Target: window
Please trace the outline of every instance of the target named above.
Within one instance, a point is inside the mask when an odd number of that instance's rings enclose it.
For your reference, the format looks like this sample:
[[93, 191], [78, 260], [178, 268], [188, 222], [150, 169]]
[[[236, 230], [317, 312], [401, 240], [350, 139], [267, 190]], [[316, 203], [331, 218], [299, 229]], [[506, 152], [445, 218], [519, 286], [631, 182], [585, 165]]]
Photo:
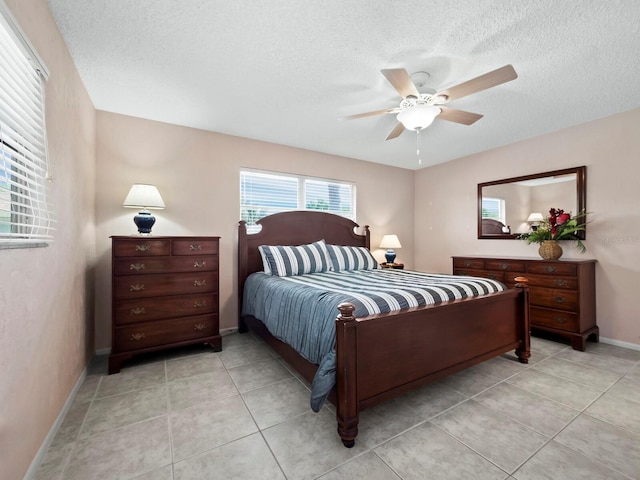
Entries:
[[252, 232], [257, 232], [256, 221], [268, 215], [281, 212], [295, 210], [318, 210], [343, 216], [355, 221], [355, 185], [350, 183], [324, 179], [257, 171], [242, 170], [240, 174], [241, 208], [240, 217], [247, 222], [247, 231]]
[[494, 219], [506, 224], [505, 203], [504, 199], [487, 197], [482, 197], [482, 218], [487, 218]]
[[44, 84], [49, 74], [3, 2], [0, 2], [0, 77], [0, 248], [6, 248], [45, 245], [53, 239], [52, 215], [47, 202], [47, 179], [46, 136], [44, 116]]

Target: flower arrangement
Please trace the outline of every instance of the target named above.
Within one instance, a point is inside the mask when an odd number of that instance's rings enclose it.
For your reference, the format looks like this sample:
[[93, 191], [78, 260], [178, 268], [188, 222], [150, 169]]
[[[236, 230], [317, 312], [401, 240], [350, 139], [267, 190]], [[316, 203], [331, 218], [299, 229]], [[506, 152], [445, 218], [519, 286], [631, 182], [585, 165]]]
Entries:
[[568, 213], [561, 209], [550, 208], [549, 216], [541, 222], [537, 229], [529, 233], [521, 234], [519, 238], [525, 240], [528, 244], [535, 243], [541, 244], [548, 240], [570, 240], [575, 241], [576, 245], [581, 254], [585, 252], [586, 248], [576, 233], [585, 229], [586, 221], [586, 212], [581, 212], [573, 217]]

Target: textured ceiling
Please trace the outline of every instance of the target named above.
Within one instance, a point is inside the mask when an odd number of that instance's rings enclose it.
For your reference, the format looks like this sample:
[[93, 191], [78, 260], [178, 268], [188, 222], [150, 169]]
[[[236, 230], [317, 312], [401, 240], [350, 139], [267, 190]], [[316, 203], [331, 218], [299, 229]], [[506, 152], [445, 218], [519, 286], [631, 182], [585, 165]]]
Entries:
[[[616, 113], [640, 107], [640, 2], [636, 0], [318, 0], [314, 1], [278, 0], [47, 0], [94, 105], [97, 109], [413, 169], [424, 167]], [[470, 127], [437, 119], [421, 136], [422, 166], [416, 160], [416, 133], [406, 131], [396, 139], [384, 141], [397, 122], [392, 114], [339, 122], [337, 117], [398, 106], [400, 97], [379, 71], [383, 68], [406, 68], [408, 72], [427, 71], [431, 76], [427, 86], [439, 91], [510, 63], [515, 66], [519, 79], [449, 103], [452, 107], [485, 115]]]

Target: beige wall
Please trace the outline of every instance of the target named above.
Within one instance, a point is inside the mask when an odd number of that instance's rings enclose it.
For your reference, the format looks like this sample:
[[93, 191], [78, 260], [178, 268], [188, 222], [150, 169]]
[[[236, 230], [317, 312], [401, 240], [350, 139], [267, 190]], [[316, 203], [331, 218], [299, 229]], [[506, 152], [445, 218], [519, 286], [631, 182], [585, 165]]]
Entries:
[[49, 157], [55, 182], [50, 185], [49, 193], [57, 218], [56, 242], [47, 248], [0, 250], [0, 477], [9, 480], [22, 478], [62, 408], [93, 352], [93, 265], [95, 249], [94, 203], [95, 199], [95, 112], [44, 0], [5, 0], [9, 7], [50, 71], [50, 78], [46, 87], [46, 119], [49, 142]]
[[537, 256], [537, 246], [514, 240], [478, 240], [476, 233], [476, 184], [494, 180], [583, 165], [587, 165], [587, 210], [592, 213], [585, 243], [587, 251], [582, 257], [570, 243], [562, 244], [567, 258], [597, 258], [596, 284], [597, 292], [597, 320], [602, 337], [640, 346], [640, 295], [636, 292], [640, 277], [640, 190], [637, 185], [640, 174], [640, 137], [637, 133], [637, 126], [640, 122], [640, 109], [630, 111], [421, 170], [415, 174], [415, 265], [418, 269], [451, 273], [451, 255], [488, 255]]
[[413, 263], [413, 171], [299, 149], [98, 111], [97, 128], [96, 246], [98, 261], [96, 272], [96, 348], [103, 349], [110, 348], [111, 300], [110, 243], [109, 236], [134, 234], [136, 230], [132, 220], [136, 211], [123, 208], [122, 203], [132, 183], [151, 183], [157, 185], [167, 206], [166, 210], [154, 211], [157, 221], [153, 229], [155, 235], [215, 235], [221, 237], [220, 273], [221, 328], [235, 328], [237, 324], [236, 257], [236, 231], [239, 218], [239, 169], [245, 167], [351, 181], [357, 183], [357, 223], [370, 225], [372, 233], [372, 250], [379, 260], [384, 261], [384, 251], [376, 248], [384, 234], [396, 233], [404, 246], [398, 250], [398, 260], [410, 267]]

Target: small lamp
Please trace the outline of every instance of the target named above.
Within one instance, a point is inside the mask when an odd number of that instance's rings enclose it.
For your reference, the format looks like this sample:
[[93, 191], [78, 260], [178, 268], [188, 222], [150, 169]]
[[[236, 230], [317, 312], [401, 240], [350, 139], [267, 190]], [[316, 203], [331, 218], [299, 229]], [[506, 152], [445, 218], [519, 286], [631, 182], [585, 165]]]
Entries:
[[123, 204], [123, 207], [132, 208], [142, 208], [134, 218], [134, 222], [138, 228], [139, 234], [150, 234], [156, 219], [148, 210], [151, 209], [164, 209], [165, 205], [161, 196], [156, 186], [144, 184], [134, 184], [131, 188]]
[[384, 235], [380, 244], [380, 248], [386, 248], [387, 250], [385, 254], [385, 257], [388, 264], [393, 264], [396, 258], [396, 254], [393, 249], [396, 248], [401, 248], [401, 245], [397, 236], [398, 235]]
[[532, 213], [528, 216], [527, 221], [530, 225], [532, 230], [535, 231], [537, 230], [539, 225], [544, 219], [541, 213]]

